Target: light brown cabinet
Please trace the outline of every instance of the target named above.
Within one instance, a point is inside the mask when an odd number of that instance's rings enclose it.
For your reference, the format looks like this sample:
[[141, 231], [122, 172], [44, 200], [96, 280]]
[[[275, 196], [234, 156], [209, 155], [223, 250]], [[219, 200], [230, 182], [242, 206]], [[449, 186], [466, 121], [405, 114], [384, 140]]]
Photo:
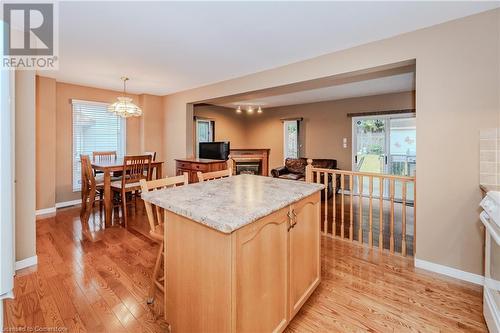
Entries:
[[171, 324], [171, 332], [282, 332], [320, 282], [320, 194], [318, 192], [239, 229], [230, 234], [225, 234], [175, 214], [167, 211], [165, 264], [166, 270], [166, 320]]
[[184, 159], [176, 159], [176, 175], [181, 175], [185, 172], [189, 173], [188, 174], [189, 183], [194, 183], [198, 182], [197, 172], [199, 171], [203, 173], [223, 170], [227, 169], [227, 165], [226, 161], [220, 160], [205, 159], [195, 158], [188, 158]]
[[284, 330], [288, 321], [288, 304], [287, 300], [288, 288], [288, 244], [289, 208], [287, 207], [268, 216], [253, 224], [239, 230], [235, 233], [236, 243], [235, 249], [236, 253], [235, 263], [236, 267], [236, 327], [235, 332], [270, 332]]
[[[290, 317], [292, 319], [320, 282], [321, 267], [320, 262], [320, 233], [317, 231], [320, 230], [319, 218], [320, 214], [320, 208], [319, 201], [313, 197], [309, 197], [291, 206], [291, 213], [294, 220], [293, 228], [289, 233], [289, 283]], [[317, 223], [311, 223], [311, 221], [317, 221]]]

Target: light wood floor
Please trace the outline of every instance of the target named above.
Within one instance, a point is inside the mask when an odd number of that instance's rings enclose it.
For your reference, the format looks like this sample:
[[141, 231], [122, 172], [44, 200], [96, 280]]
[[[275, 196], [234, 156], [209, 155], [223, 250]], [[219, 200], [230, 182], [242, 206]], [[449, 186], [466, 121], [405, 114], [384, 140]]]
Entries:
[[[162, 319], [162, 307], [148, 306], [145, 301], [157, 246], [138, 232], [130, 232], [119, 227], [113, 227], [100, 232], [100, 220], [98, 215], [90, 221], [90, 226], [82, 228], [77, 207], [58, 211], [57, 216], [37, 221], [37, 244], [38, 266], [19, 272], [15, 279], [16, 300], [6, 300], [4, 304], [4, 320], [5, 330], [20, 327], [59, 327], [71, 332], [166, 332], [166, 324]], [[286, 330], [293, 332], [487, 332], [482, 315], [482, 294], [479, 287], [417, 270], [408, 259], [370, 251], [360, 246], [324, 237], [322, 243], [322, 283]], [[145, 218], [140, 209], [135, 218], [139, 220]]]
[[[395, 252], [401, 253], [402, 241], [402, 209], [403, 205], [398, 202], [394, 202], [394, 242]], [[413, 256], [414, 251], [413, 247], [414, 231], [414, 205], [406, 204], [406, 244], [407, 255]], [[382, 205], [383, 219], [383, 245], [384, 249], [389, 250], [390, 238], [390, 200], [384, 200]], [[373, 247], [379, 247], [379, 239], [380, 203], [379, 199], [373, 198], [372, 224], [373, 236]], [[363, 209], [362, 227], [363, 233], [363, 242], [368, 244], [369, 226], [369, 198], [364, 197], [362, 201]], [[353, 240], [359, 240], [359, 196], [353, 196]], [[349, 239], [350, 217], [350, 198], [347, 194], [344, 198], [344, 237]], [[341, 194], [336, 194], [336, 235], [341, 237], [341, 206]], [[327, 208], [327, 229], [329, 234], [333, 234], [333, 197], [328, 199]], [[322, 215], [322, 230], [325, 215], [324, 202], [323, 200], [321, 209]]]

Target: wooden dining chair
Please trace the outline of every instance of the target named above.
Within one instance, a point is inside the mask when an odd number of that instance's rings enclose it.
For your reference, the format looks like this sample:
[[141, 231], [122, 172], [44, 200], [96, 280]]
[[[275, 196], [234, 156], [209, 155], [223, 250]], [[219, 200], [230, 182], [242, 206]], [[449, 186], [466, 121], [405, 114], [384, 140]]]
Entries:
[[151, 162], [151, 155], [138, 155], [136, 156], [127, 156], [124, 158], [123, 171], [123, 175], [120, 181], [111, 182], [111, 188], [113, 192], [118, 194], [120, 206], [122, 209], [122, 214], [124, 225], [127, 229], [128, 225], [127, 220], [127, 194], [130, 193], [137, 195], [141, 188], [139, 181], [142, 179], [150, 180]]
[[[96, 162], [111, 161], [116, 160], [117, 158], [117, 152], [115, 151], [93, 151], [92, 154], [92, 161]], [[95, 175], [103, 173], [103, 171], [100, 171], [94, 170]], [[113, 176], [118, 177], [122, 175], [119, 173], [113, 173]]]
[[117, 156], [117, 152], [115, 151], [95, 151], [93, 152], [92, 153], [92, 157], [93, 161], [109, 161], [116, 160]]
[[96, 195], [98, 195], [100, 209], [102, 209], [103, 195], [104, 190], [103, 185], [103, 179], [96, 179], [92, 170], [90, 159], [88, 155], [80, 155], [82, 180], [81, 181], [81, 192], [82, 202], [80, 215], [82, 219], [85, 223], [88, 222], [90, 215], [95, 203]]
[[[150, 234], [152, 238], [160, 244], [152, 276], [152, 283], [149, 292], [147, 302], [149, 304], [153, 304], [156, 290], [159, 289], [164, 292], [163, 284], [164, 276], [160, 276], [164, 253], [164, 226], [166, 215], [164, 210], [148, 201], [144, 200], [144, 202], [150, 227]], [[142, 193], [171, 187], [175, 187], [179, 185], [186, 185], [189, 181], [188, 173], [186, 171], [183, 175], [161, 179], [148, 181], [141, 179], [140, 182]]]
[[156, 152], [152, 151], [148, 151], [143, 153], [145, 155], [151, 155], [152, 157], [152, 161], [156, 161]]
[[230, 177], [233, 175], [233, 165], [232, 160], [230, 157], [227, 162], [227, 169], [219, 171], [216, 171], [203, 173], [199, 171], [197, 173], [199, 183], [200, 182], [217, 179], [221, 178]]

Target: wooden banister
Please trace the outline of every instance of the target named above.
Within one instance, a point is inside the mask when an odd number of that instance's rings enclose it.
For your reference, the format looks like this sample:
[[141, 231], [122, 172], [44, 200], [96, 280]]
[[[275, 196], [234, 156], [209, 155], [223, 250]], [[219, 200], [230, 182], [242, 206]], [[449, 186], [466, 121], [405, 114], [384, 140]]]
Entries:
[[[306, 169], [306, 181], [325, 184], [324, 197], [324, 203], [321, 207], [324, 211], [322, 227], [324, 235], [357, 242], [370, 248], [377, 247], [379, 251], [387, 251], [405, 256], [415, 254], [416, 207], [416, 181], [416, 177], [360, 172], [313, 167], [311, 159], [308, 159]], [[408, 198], [408, 184], [413, 184], [412, 199]], [[413, 218], [408, 222], [408, 209], [413, 205]], [[413, 228], [408, 228], [408, 223], [413, 223]], [[354, 233], [357, 222], [357, 238]], [[410, 236], [414, 242], [408, 243]], [[331, 215], [328, 207], [332, 207]], [[340, 232], [336, 230], [338, 225], [340, 228]], [[348, 210], [349, 217], [345, 218]], [[378, 207], [378, 214], [375, 212]]]

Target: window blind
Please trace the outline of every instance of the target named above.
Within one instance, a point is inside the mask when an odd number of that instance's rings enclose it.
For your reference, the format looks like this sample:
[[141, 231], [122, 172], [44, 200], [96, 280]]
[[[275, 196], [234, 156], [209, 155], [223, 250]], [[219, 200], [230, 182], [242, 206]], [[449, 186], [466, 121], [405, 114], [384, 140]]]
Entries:
[[89, 155], [92, 159], [92, 152], [97, 151], [116, 151], [119, 156], [125, 156], [125, 140], [126, 124], [125, 119], [115, 115], [107, 111], [108, 104], [88, 101], [72, 100], [73, 143], [73, 191], [79, 191], [81, 188], [81, 171], [80, 154]]

